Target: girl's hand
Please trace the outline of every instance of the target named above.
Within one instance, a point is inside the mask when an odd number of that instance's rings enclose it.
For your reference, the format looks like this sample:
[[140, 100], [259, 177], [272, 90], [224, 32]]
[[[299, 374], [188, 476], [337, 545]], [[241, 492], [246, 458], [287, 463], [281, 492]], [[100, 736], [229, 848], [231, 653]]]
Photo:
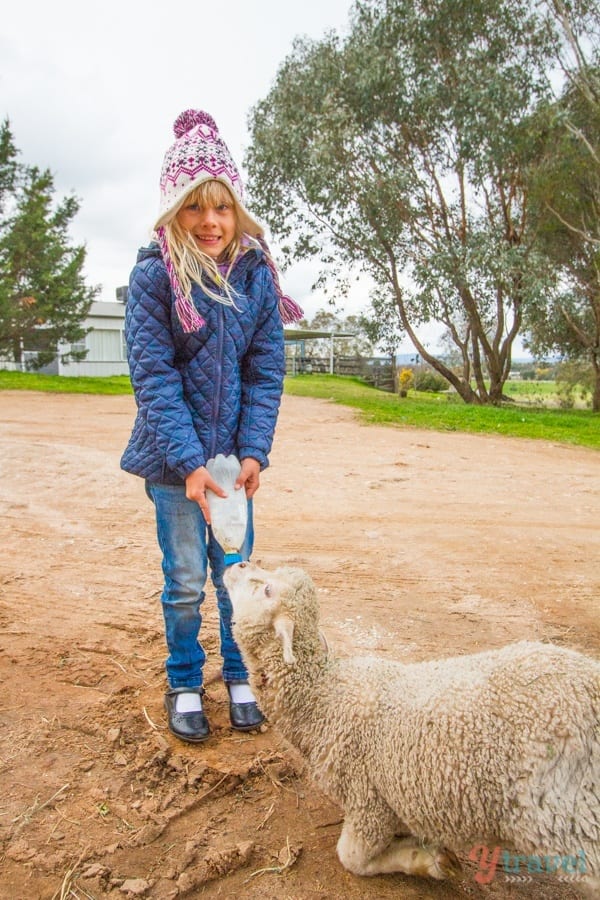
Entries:
[[223, 498], [227, 496], [226, 492], [212, 479], [206, 468], [203, 466], [198, 468], [188, 475], [185, 480], [186, 488], [186, 497], [190, 500], [196, 501], [200, 507], [207, 524], [211, 522], [208, 502], [206, 496], [206, 490], [210, 489], [218, 496]]
[[251, 499], [260, 486], [260, 463], [249, 456], [241, 461], [241, 471], [235, 483], [235, 489], [245, 488], [246, 495], [247, 499]]

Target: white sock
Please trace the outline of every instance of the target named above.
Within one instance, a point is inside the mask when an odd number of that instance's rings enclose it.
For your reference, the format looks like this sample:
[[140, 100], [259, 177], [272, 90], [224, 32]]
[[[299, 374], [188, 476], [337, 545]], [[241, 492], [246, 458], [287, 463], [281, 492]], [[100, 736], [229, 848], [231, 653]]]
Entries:
[[175, 707], [177, 713], [202, 712], [202, 704], [200, 694], [197, 692], [186, 692], [177, 693]]
[[257, 701], [250, 687], [247, 683], [241, 683], [239, 684], [230, 684], [229, 689], [230, 697], [232, 702], [241, 704], [255, 702]]

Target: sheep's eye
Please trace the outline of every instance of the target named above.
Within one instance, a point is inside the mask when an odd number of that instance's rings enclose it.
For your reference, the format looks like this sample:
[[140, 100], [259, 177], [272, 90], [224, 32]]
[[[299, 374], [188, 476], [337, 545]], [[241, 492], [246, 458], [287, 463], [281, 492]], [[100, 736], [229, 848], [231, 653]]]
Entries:
[[264, 590], [265, 596], [269, 598], [272, 596], [272, 588], [270, 584], [266, 584]]
[[247, 565], [247, 563], [243, 562], [239, 562], [241, 563], [238, 563], [239, 568], [245, 568]]

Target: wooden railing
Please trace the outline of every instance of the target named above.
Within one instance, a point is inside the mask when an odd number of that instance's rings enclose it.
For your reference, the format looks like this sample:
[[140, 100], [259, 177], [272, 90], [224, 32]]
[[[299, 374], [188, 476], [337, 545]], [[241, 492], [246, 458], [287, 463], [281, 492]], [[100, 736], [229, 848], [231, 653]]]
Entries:
[[395, 388], [393, 367], [389, 358], [379, 357], [371, 358], [334, 356], [333, 360], [328, 357], [312, 357], [288, 356], [286, 360], [286, 370], [288, 375], [303, 374], [333, 374], [359, 377], [366, 382], [382, 390], [393, 392]]

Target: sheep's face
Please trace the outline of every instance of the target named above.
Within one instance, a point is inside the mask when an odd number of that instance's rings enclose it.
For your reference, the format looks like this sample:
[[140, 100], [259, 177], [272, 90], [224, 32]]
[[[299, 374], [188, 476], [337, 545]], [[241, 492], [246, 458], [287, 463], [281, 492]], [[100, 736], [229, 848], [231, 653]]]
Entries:
[[224, 581], [230, 596], [234, 612], [234, 617], [237, 622], [247, 621], [251, 623], [270, 622], [273, 613], [279, 605], [279, 590], [273, 575], [250, 562], [242, 562], [227, 568], [224, 577]]
[[273, 631], [283, 645], [283, 657], [286, 663], [292, 664], [295, 660], [292, 648], [294, 624], [297, 608], [297, 599], [302, 592], [300, 588], [310, 585], [310, 594], [314, 593], [312, 583], [304, 573], [299, 570], [289, 569], [279, 569], [274, 572], [269, 572], [252, 563], [242, 562], [228, 568], [225, 573], [224, 580], [232, 602], [235, 633], [243, 640], [258, 631], [263, 632]]

